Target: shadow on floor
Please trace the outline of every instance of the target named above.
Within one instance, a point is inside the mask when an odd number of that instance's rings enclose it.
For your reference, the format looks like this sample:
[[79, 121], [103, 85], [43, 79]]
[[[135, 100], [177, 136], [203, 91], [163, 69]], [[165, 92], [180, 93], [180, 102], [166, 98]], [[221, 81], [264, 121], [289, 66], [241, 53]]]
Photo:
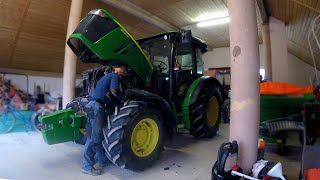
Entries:
[[[150, 167], [144, 170], [143, 173], [147, 173], [145, 174], [152, 173], [156, 169], [163, 171], [164, 174], [168, 172], [168, 170], [173, 170], [179, 168], [181, 168], [183, 164], [181, 161], [185, 161], [192, 162], [193, 156], [184, 152], [172, 149], [167, 149], [162, 153], [161, 154], [159, 160], [154, 162], [154, 164]], [[140, 172], [134, 172], [130, 170], [124, 169], [119, 168], [112, 164], [113, 165], [107, 166], [108, 172], [114, 176], [119, 178], [120, 179], [130, 179], [130, 178], [138, 176]]]
[[165, 143], [165, 147], [171, 148], [173, 149], [177, 149], [185, 147], [199, 143], [212, 141], [220, 137], [221, 136], [217, 134], [217, 135], [211, 138], [196, 138], [191, 135], [183, 133], [176, 133], [173, 138], [166, 141], [168, 142]]

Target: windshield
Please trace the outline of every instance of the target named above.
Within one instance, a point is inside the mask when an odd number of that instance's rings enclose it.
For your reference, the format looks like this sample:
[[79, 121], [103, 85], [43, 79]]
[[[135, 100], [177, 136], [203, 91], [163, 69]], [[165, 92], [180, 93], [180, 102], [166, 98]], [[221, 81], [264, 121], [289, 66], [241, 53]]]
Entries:
[[197, 73], [200, 74], [204, 74], [204, 64], [202, 56], [202, 53], [200, 49], [198, 47], [196, 50], [196, 55], [197, 69]]
[[186, 46], [178, 45], [177, 50], [177, 59], [176, 66], [179, 66], [179, 69], [184, 70], [192, 70], [192, 64], [193, 66], [192, 59], [193, 59], [192, 48], [191, 46]]
[[[152, 39], [145, 41], [140, 44], [144, 52], [147, 57], [157, 69], [159, 73], [166, 74], [170, 73], [169, 72], [169, 66], [172, 43], [168, 40], [166, 40], [162, 37], [158, 38]], [[181, 44], [177, 44], [177, 54], [176, 58], [175, 69], [182, 70], [190, 70], [190, 74], [193, 69], [193, 47], [190, 45]], [[197, 72], [195, 73], [202, 74], [203, 74], [204, 70], [201, 50], [198, 48], [195, 49], [196, 57], [195, 55], [196, 60]]]
[[158, 72], [164, 74], [168, 74], [169, 72], [169, 63], [171, 51], [171, 48], [172, 46], [169, 40], [165, 40], [163, 37], [159, 37], [161, 38], [152, 39], [144, 42], [140, 44], [144, 52], [147, 57], [157, 69]]
[[[190, 46], [185, 46], [179, 47], [178, 45], [177, 56], [177, 61], [176, 66], [178, 66], [180, 70], [192, 70], [193, 62], [193, 48]], [[204, 63], [203, 62], [201, 50], [198, 48], [196, 48], [195, 51], [196, 55], [195, 56], [196, 60], [197, 72], [195, 73], [202, 74], [203, 74], [204, 70], [204, 66], [203, 68]]]

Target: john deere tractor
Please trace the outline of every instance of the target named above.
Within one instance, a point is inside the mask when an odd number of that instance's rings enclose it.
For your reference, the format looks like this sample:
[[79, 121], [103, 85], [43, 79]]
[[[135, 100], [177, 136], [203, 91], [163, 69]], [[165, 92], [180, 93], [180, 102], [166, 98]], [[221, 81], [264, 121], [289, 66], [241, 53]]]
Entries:
[[192, 36], [190, 31], [170, 32], [138, 40], [134, 39], [129, 33], [111, 14], [104, 10], [100, 9], [92, 11], [83, 19], [67, 41], [69, 47], [83, 63], [100, 63], [101, 67], [85, 71], [83, 75], [83, 96], [70, 103], [69, 108], [41, 117], [41, 121], [45, 124], [42, 133], [45, 140], [49, 145], [69, 141], [78, 141], [84, 131], [86, 120], [84, 107], [98, 80], [104, 75], [106, 67], [126, 66], [127, 74], [121, 81], [121, 87], [128, 100], [124, 103], [108, 109], [106, 113], [106, 125], [103, 130], [104, 136], [103, 146], [109, 160], [119, 167], [138, 171], [147, 168], [159, 157], [164, 145], [164, 141], [178, 131], [187, 131], [192, 135], [198, 138], [209, 138], [215, 135], [219, 129], [222, 99], [221, 92], [221, 84], [215, 78], [203, 76], [203, 67], [202, 54], [207, 51], [207, 45], [202, 41]]

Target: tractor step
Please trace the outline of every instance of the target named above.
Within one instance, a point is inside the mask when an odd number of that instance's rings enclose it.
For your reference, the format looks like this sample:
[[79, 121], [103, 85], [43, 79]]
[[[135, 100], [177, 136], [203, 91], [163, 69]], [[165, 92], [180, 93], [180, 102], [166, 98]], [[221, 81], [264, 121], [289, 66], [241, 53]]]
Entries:
[[64, 109], [49, 114], [44, 116], [40, 116], [40, 121], [43, 125], [42, 126], [41, 131], [43, 138], [48, 145], [56, 144], [66, 142], [79, 140], [80, 138], [80, 128], [85, 126], [86, 120], [86, 116], [77, 114], [74, 110], [70, 109]]
[[293, 121], [287, 120], [283, 120], [281, 121], [265, 122], [265, 125], [269, 132], [287, 131], [291, 131], [290, 130], [294, 131], [294, 130], [298, 131], [302, 131], [304, 127], [303, 124], [303, 122]]

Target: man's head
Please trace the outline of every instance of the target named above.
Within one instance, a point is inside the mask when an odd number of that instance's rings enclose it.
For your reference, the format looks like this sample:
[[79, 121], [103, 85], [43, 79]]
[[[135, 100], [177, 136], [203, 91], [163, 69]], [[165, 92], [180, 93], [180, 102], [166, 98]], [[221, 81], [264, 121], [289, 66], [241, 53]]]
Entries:
[[126, 74], [125, 67], [115, 67], [114, 70], [114, 72], [120, 75], [120, 77], [122, 77]]

